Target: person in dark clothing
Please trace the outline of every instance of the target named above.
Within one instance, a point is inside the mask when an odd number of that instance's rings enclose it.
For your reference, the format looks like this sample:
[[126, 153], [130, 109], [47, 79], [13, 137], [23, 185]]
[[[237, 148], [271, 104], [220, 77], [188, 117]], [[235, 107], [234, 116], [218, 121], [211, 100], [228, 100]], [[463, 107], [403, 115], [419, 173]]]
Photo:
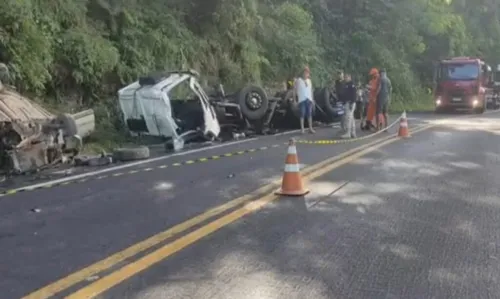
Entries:
[[343, 71], [340, 71], [338, 75], [337, 81], [336, 79], [335, 82], [335, 90], [337, 97], [337, 98], [340, 102], [345, 103], [343, 96], [345, 80]]
[[357, 88], [352, 80], [350, 75], [349, 74], [345, 76], [345, 80], [343, 92], [343, 102], [350, 105], [351, 106], [356, 102], [357, 98]]

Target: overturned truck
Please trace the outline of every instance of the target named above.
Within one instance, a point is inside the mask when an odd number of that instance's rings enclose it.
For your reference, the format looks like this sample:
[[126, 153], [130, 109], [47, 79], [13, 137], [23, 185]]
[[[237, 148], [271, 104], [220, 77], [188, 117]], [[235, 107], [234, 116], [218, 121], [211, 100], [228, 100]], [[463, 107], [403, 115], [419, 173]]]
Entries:
[[176, 71], [153, 74], [139, 78], [139, 80], [121, 89], [118, 93], [120, 106], [126, 126], [132, 136], [147, 135], [166, 138], [176, 150], [182, 148], [184, 143], [192, 141], [214, 140], [224, 133], [247, 132], [251, 130], [257, 133], [262, 133], [268, 126], [272, 118], [276, 104], [276, 99], [268, 98], [263, 89], [257, 86], [248, 86], [234, 94], [226, 95], [221, 87], [214, 95], [208, 95], [201, 86], [198, 80], [199, 76], [195, 71]]
[[[167, 138], [167, 144], [176, 149], [181, 149], [186, 142], [195, 141], [210, 141], [223, 136], [233, 136], [239, 133], [249, 133], [264, 134], [273, 131], [278, 128], [288, 128], [298, 125], [299, 110], [290, 90], [277, 94], [270, 98], [260, 86], [249, 85], [232, 94], [225, 94], [221, 85], [214, 94], [207, 94], [198, 81], [199, 75], [196, 71], [188, 71], [175, 71], [151, 74], [140, 78], [135, 82], [119, 90], [118, 95], [119, 102], [125, 125], [132, 136], [145, 135]], [[344, 112], [330, 93], [324, 88], [318, 91], [318, 107], [321, 111], [316, 118], [324, 122], [329, 122]]]
[[23, 173], [36, 170], [49, 165], [64, 161], [77, 155], [81, 149], [82, 139], [90, 134], [95, 128], [94, 110], [86, 110], [73, 115], [69, 114], [54, 115], [39, 105], [25, 98], [14, 89], [0, 82], [0, 170], [4, 173]]

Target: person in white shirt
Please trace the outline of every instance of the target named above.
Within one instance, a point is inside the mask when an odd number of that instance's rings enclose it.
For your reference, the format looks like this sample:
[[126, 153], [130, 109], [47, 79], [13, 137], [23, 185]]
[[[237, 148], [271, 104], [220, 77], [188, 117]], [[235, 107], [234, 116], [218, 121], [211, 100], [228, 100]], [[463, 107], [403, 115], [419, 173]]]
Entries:
[[312, 84], [310, 78], [310, 71], [308, 67], [305, 67], [302, 76], [298, 78], [295, 82], [295, 93], [297, 97], [300, 113], [300, 120], [301, 132], [305, 134], [304, 123], [306, 118], [308, 119], [308, 123], [310, 132], [314, 133], [312, 118], [312, 114], [314, 106], [313, 93]]

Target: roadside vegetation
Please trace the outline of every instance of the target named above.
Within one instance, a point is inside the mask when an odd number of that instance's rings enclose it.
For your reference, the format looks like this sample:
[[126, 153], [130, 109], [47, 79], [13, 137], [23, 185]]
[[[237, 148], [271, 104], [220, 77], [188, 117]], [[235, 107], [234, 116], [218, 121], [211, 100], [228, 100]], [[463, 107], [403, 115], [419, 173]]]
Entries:
[[393, 110], [424, 110], [433, 107], [429, 89], [432, 84], [434, 62], [448, 56], [480, 56], [490, 63], [499, 62], [496, 56], [500, 45], [499, 0], [477, 0], [473, 2], [463, 0], [172, 0], [3, 0], [0, 12], [0, 60], [9, 66], [13, 84], [22, 92], [38, 99], [54, 109], [73, 110], [83, 107], [93, 107], [96, 113], [99, 128], [92, 140], [106, 148], [125, 141], [117, 111], [116, 91], [141, 75], [154, 70], [183, 69], [190, 68], [198, 70], [204, 77], [208, 85], [222, 82], [230, 91], [250, 82], [270, 87], [278, 86], [288, 77], [296, 74], [304, 64], [311, 66], [314, 85], [323, 86], [331, 82], [336, 71], [340, 69], [353, 73], [356, 79], [365, 81], [370, 67], [384, 67], [393, 81], [395, 92]]

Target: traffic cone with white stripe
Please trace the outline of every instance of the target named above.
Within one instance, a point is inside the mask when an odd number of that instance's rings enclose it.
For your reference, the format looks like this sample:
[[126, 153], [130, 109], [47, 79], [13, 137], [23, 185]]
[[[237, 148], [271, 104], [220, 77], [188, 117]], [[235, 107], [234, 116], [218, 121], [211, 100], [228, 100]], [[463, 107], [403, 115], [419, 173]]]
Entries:
[[300, 168], [299, 163], [295, 141], [291, 138], [288, 148], [288, 150], [285, 162], [285, 167], [283, 176], [281, 189], [276, 193], [277, 195], [290, 196], [302, 196], [307, 194], [310, 192], [304, 186], [300, 172]]
[[406, 113], [406, 111], [404, 111], [401, 117], [400, 122], [398, 134], [398, 137], [405, 138], [411, 137], [410, 136], [410, 135], [408, 127], [408, 123]]

